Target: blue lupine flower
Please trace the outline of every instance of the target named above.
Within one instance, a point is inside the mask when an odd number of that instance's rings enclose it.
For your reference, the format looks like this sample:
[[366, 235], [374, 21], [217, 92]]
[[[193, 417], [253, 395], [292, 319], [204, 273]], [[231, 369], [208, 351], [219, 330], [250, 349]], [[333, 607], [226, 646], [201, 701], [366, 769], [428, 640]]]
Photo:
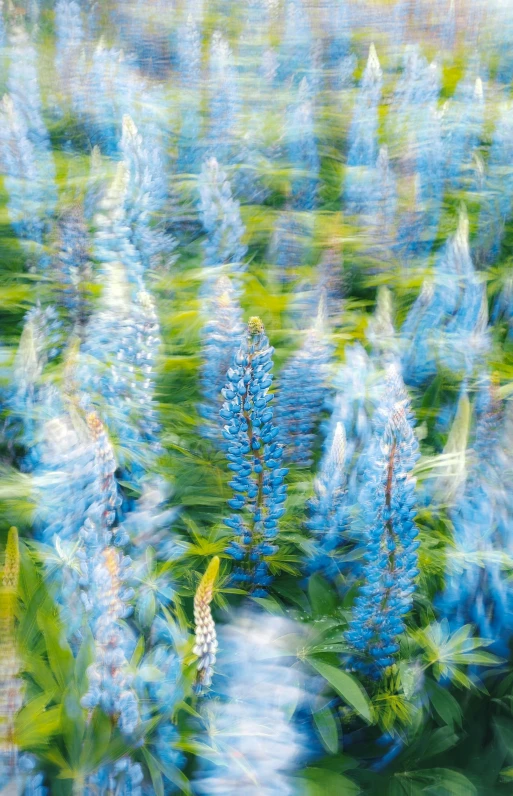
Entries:
[[[185, 758], [178, 748], [180, 734], [171, 720], [177, 705], [183, 697], [183, 690], [180, 685], [182, 661], [176, 652], [173, 645], [159, 643], [150, 650], [140, 663], [134, 685], [139, 696], [143, 719], [151, 720], [152, 717], [159, 716], [159, 721], [154, 732], [147, 736], [145, 742], [153, 755], [171, 771], [184, 765]], [[166, 789], [166, 793], [171, 792], [172, 788]]]
[[311, 25], [306, 8], [301, 0], [288, 0], [285, 10], [285, 27], [279, 53], [279, 78], [290, 87], [294, 84], [299, 85], [304, 77], [309, 77], [312, 67], [312, 40]]
[[309, 87], [305, 77], [299, 87], [297, 101], [289, 111], [286, 123], [286, 131], [288, 158], [292, 168], [291, 207], [296, 210], [312, 210], [315, 205], [319, 176], [320, 163], [315, 140], [312, 105], [309, 95]]
[[131, 601], [135, 592], [127, 583], [131, 576], [131, 558], [123, 555], [120, 548], [129, 540], [121, 529], [116, 531], [113, 527], [120, 501], [114, 474], [116, 466], [111, 446], [102, 423], [95, 414], [90, 414], [87, 419], [89, 431], [95, 448], [97, 479], [97, 501], [89, 510], [79, 534], [81, 546], [77, 554], [80, 560], [80, 575], [81, 597], [95, 642], [95, 660], [88, 669], [88, 690], [81, 700], [83, 706], [91, 710], [98, 705], [109, 715], [116, 716], [119, 728], [125, 734], [131, 734], [139, 722], [138, 699], [132, 687], [132, 679], [127, 670], [127, 659], [130, 653], [131, 641], [121, 621], [132, 613]]
[[80, 52], [83, 44], [84, 36], [80, 4], [75, 0], [57, 0], [55, 7], [55, 30], [56, 48], [55, 65], [62, 84], [71, 96], [78, 88], [77, 82], [79, 78], [78, 64], [80, 57]]
[[202, 743], [208, 742], [214, 751], [213, 755], [202, 759], [194, 786], [195, 792], [209, 796], [238, 796], [243, 793], [252, 796], [264, 793], [270, 796], [293, 796], [298, 788], [290, 775], [304, 763], [308, 756], [308, 739], [291, 717], [291, 712], [304, 698], [303, 687], [296, 670], [289, 665], [286, 655], [291, 653], [283, 640], [296, 629], [293, 624], [279, 617], [247, 613], [233, 617], [230, 623], [222, 627], [221, 644], [222, 654], [216, 668], [222, 676], [213, 681], [219, 696], [204, 703], [202, 709], [205, 731], [201, 738]]
[[389, 366], [385, 396], [374, 417], [374, 433], [367, 462], [367, 483], [361, 497], [361, 501], [365, 531], [363, 578], [346, 638], [356, 653], [355, 665], [373, 674], [391, 665], [399, 648], [398, 637], [404, 630], [404, 617], [411, 608], [417, 570], [417, 528], [414, 522], [415, 508], [415, 480], [411, 473], [419, 454], [417, 441], [413, 432], [408, 399], [399, 372], [394, 366]]
[[207, 238], [204, 244], [205, 256], [205, 266], [216, 266], [229, 265], [230, 272], [239, 273], [245, 269], [244, 258], [248, 247], [241, 241], [245, 231], [241, 218], [239, 203], [233, 198], [229, 182], [226, 175], [214, 157], [204, 162], [199, 180], [200, 203], [199, 210], [202, 223], [207, 234]]
[[39, 304], [26, 314], [22, 333], [13, 365], [10, 389], [6, 400], [11, 412], [9, 424], [13, 423], [13, 429], [20, 434], [20, 441], [30, 449], [33, 445], [35, 438], [35, 427], [39, 405], [44, 391], [42, 376], [47, 363], [58, 355], [62, 346], [62, 324], [54, 307], [50, 306], [43, 309]]
[[474, 407], [477, 418], [472, 449], [467, 456], [470, 460], [470, 466], [463, 474], [463, 483], [449, 512], [453, 524], [455, 549], [449, 550], [445, 590], [439, 601], [439, 608], [455, 629], [468, 622], [476, 624], [480, 636], [494, 640], [495, 649], [502, 654], [507, 653], [507, 640], [513, 631], [512, 615], [513, 595], [504, 570], [511, 565], [504, 551], [509, 551], [511, 512], [508, 483], [511, 471], [510, 452], [504, 457], [504, 451], [510, 443], [500, 403], [493, 384], [487, 378], [480, 388]]
[[84, 282], [92, 280], [91, 267], [88, 249], [89, 238], [82, 209], [78, 204], [64, 211], [57, 225], [57, 249], [53, 267], [56, 274], [56, 280], [61, 296], [61, 303], [65, 308], [75, 333], [80, 335], [87, 320], [88, 313], [87, 298], [84, 288]]
[[202, 434], [222, 445], [223, 439], [219, 424], [219, 413], [223, 400], [221, 391], [225, 384], [226, 374], [239, 347], [244, 330], [241, 311], [235, 291], [228, 277], [222, 277], [215, 283], [208, 305], [207, 314], [208, 320], [203, 329], [203, 341], [204, 361], [200, 376], [204, 401], [199, 407], [199, 413], [207, 422], [202, 428]]
[[474, 269], [470, 255], [468, 239], [468, 220], [466, 214], [462, 209], [456, 234], [450, 239], [437, 259], [432, 282], [425, 282], [419, 296], [412, 306], [402, 329], [402, 336], [407, 346], [403, 356], [404, 377], [408, 384], [421, 385], [434, 376], [438, 365], [468, 375], [480, 360], [488, 348], [487, 319], [487, 306], [484, 285]]
[[97, 144], [104, 155], [117, 156], [121, 132], [121, 124], [124, 114], [134, 115], [136, 100], [146, 87], [136, 73], [129, 59], [121, 52], [113, 48], [107, 49], [101, 40], [93, 53], [90, 63], [84, 67], [86, 72], [80, 94], [75, 93], [76, 110], [84, 120], [89, 137], [93, 146]]
[[159, 559], [169, 562], [174, 560], [183, 554], [183, 543], [169, 533], [169, 528], [180, 513], [180, 507], [165, 508], [165, 504], [169, 496], [168, 486], [162, 477], [151, 475], [143, 477], [139, 485], [142, 493], [123, 520], [122, 525], [132, 542], [135, 557], [151, 546]]
[[200, 95], [201, 77], [201, 40], [197, 25], [193, 18], [190, 14], [186, 24], [182, 29], [178, 40], [179, 76], [181, 88], [180, 102], [181, 122], [177, 171], [189, 173], [194, 173], [198, 170], [199, 148], [199, 141], [201, 129]]
[[310, 237], [310, 232], [307, 225], [287, 208], [279, 213], [270, 247], [270, 261], [275, 263], [282, 279], [294, 278], [297, 274], [297, 270], [304, 264]]
[[385, 365], [395, 361], [399, 350], [399, 342], [397, 339], [393, 321], [393, 316], [392, 297], [390, 291], [385, 287], [380, 287], [378, 291], [375, 311], [373, 316], [369, 320], [366, 332], [366, 337], [372, 347], [372, 353], [375, 360]]
[[13, 226], [18, 235], [36, 245], [35, 255], [39, 265], [44, 267], [49, 263], [41, 249], [56, 204], [55, 169], [48, 132], [42, 116], [42, 106], [39, 88], [37, 67], [38, 55], [24, 29], [14, 27], [10, 35], [10, 53], [11, 57], [7, 82], [8, 94], [3, 98], [1, 127], [2, 159], [6, 175], [5, 184], [9, 197], [9, 212]]
[[374, 218], [376, 240], [388, 242], [395, 239], [395, 232], [394, 227], [397, 203], [397, 194], [396, 179], [391, 167], [387, 146], [380, 147], [376, 165], [375, 207], [374, 211], [375, 219]]
[[375, 378], [375, 366], [360, 343], [345, 347], [345, 363], [339, 367], [333, 381], [335, 396], [331, 399], [332, 415], [327, 435], [327, 444], [330, 444], [337, 422], [341, 421], [345, 429], [346, 445], [346, 466], [351, 491], [356, 494], [357, 463], [363, 450], [367, 445], [371, 436], [371, 417], [373, 413], [376, 397], [373, 385]]
[[341, 565], [337, 554], [343, 542], [342, 534], [346, 529], [348, 518], [345, 464], [346, 444], [344, 425], [338, 420], [329, 446], [326, 450], [320, 464], [319, 472], [314, 482], [315, 495], [309, 503], [310, 517], [306, 526], [313, 533], [313, 549], [306, 563], [307, 573], [321, 571], [327, 578], [334, 579], [340, 571]]
[[224, 422], [223, 437], [229, 443], [227, 449], [228, 469], [234, 474], [229, 484], [235, 495], [228, 502], [229, 507], [240, 512], [225, 520], [225, 524], [233, 531], [235, 538], [228, 549], [232, 556], [239, 564], [233, 576], [235, 582], [251, 590], [254, 596], [264, 596], [272, 580], [265, 559], [273, 554], [277, 549], [274, 543], [278, 533], [278, 520], [283, 516], [287, 490], [284, 479], [289, 470], [281, 466], [283, 447], [275, 441], [279, 431], [272, 423], [273, 411], [269, 404], [273, 397], [267, 392], [272, 382], [272, 352], [260, 318], [253, 318], [249, 321], [247, 334], [227, 374], [227, 382], [223, 392], [225, 400], [220, 416]]
[[143, 771], [139, 763], [133, 763], [129, 757], [122, 757], [112, 763], [107, 764], [101, 767], [94, 773], [88, 776], [84, 788], [84, 796], [105, 796], [116, 793], [125, 796], [142, 796]]
[[86, 329], [80, 373], [82, 388], [88, 393], [93, 404], [101, 407], [110, 429], [119, 442], [121, 460], [124, 467], [131, 461], [131, 477], [137, 481], [142, 476], [142, 464], [151, 467], [160, 448], [158, 440], [159, 425], [154, 397], [154, 367], [160, 343], [159, 324], [152, 297], [144, 287], [144, 264], [137, 249], [131, 241], [132, 229], [126, 206], [127, 191], [130, 185], [130, 173], [124, 164], [119, 164], [116, 177], [106, 195], [100, 203], [100, 213], [96, 215], [95, 255], [101, 266], [106, 284], [101, 307], [91, 318]]
[[467, 76], [458, 85], [448, 109], [444, 115], [444, 147], [446, 151], [446, 161], [445, 170], [449, 189], [454, 192], [477, 187], [475, 174], [476, 170], [473, 160], [482, 135], [484, 119], [484, 103], [483, 84], [479, 76], [474, 82]]
[[396, 147], [405, 149], [409, 154], [405, 162], [413, 179], [414, 197], [408, 199], [408, 207], [413, 204], [414, 212], [406, 214], [399, 225], [397, 244], [400, 252], [407, 256], [429, 253], [436, 235], [443, 196], [443, 163], [444, 155], [441, 138], [440, 119], [437, 104], [440, 87], [439, 71], [435, 63], [429, 64], [419, 53], [418, 48], [409, 48], [406, 55], [404, 72], [397, 86], [394, 99], [395, 110], [392, 116], [391, 139]]
[[315, 325], [307, 332], [300, 348], [288, 361], [280, 373], [276, 407], [276, 422], [279, 429], [279, 440], [284, 446], [286, 459], [304, 467], [310, 466], [315, 438], [314, 430], [318, 422], [328, 394], [327, 379], [330, 354], [330, 347], [326, 339], [322, 302], [319, 315]]
[[347, 61], [350, 57], [351, 31], [348, 6], [347, 2], [339, 2], [335, 1], [326, 4], [326, 25], [328, 37], [324, 55], [326, 68], [331, 78], [331, 84], [334, 90], [340, 89], [341, 76]]
[[235, 66], [232, 52], [226, 40], [219, 31], [215, 31], [211, 41], [209, 66], [210, 96], [210, 120], [207, 144], [207, 151], [218, 157], [222, 165], [227, 165], [233, 160], [235, 152], [236, 128], [238, 119], [240, 103], [238, 93]]
[[350, 214], [367, 213], [368, 202], [372, 199], [375, 188], [374, 171], [378, 155], [377, 142], [378, 108], [382, 87], [382, 72], [374, 45], [372, 44], [369, 50], [368, 60], [363, 76], [348, 137], [349, 147], [344, 193], [345, 203]]
[[[9, 95], [5, 95], [2, 100], [0, 114], [0, 154], [2, 166], [5, 175], [4, 183], [9, 196], [8, 208], [10, 220], [16, 234], [29, 246], [28, 253], [39, 266], [44, 267], [49, 263], [42, 247], [49, 228], [49, 219], [55, 207], [55, 192], [53, 166], [50, 154], [42, 148], [38, 148], [32, 137], [23, 110]], [[37, 143], [42, 144], [41, 140], [37, 139]], [[30, 262], [31, 267], [36, 263]]]
[[511, 213], [513, 194], [513, 180], [509, 167], [513, 158], [513, 104], [507, 103], [502, 106], [499, 119], [493, 134], [484, 186], [485, 194], [479, 217], [477, 239], [475, 245], [481, 259], [494, 260], [498, 255], [506, 221]]
[[53, 161], [50, 155], [51, 145], [47, 129], [42, 116], [42, 103], [39, 89], [38, 72], [38, 55], [25, 30], [15, 27], [11, 32], [9, 41], [11, 58], [7, 83], [8, 91], [17, 112], [22, 116], [27, 129], [27, 136], [37, 151], [41, 162], [40, 166], [45, 169], [45, 176], [52, 185], [55, 175]]
[[131, 230], [131, 241], [138, 251], [146, 270], [154, 264], [154, 258], [165, 253], [168, 267], [173, 260], [171, 256], [176, 244], [173, 237], [159, 230], [155, 223], [155, 216], [162, 208], [166, 200], [167, 192], [167, 178], [162, 144], [156, 127], [147, 127], [145, 137], [141, 136], [131, 118], [125, 114], [122, 124], [122, 133], [120, 148], [123, 160], [128, 170], [128, 184], [124, 202], [127, 221]]

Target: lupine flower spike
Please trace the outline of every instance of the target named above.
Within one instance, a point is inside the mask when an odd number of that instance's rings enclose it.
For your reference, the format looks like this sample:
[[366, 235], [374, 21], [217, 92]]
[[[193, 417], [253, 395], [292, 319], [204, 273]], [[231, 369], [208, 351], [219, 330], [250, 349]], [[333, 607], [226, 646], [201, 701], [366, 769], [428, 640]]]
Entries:
[[409, 403], [400, 374], [394, 365], [389, 367], [385, 395], [374, 419], [374, 435], [368, 460], [367, 484], [361, 499], [366, 527], [363, 575], [363, 583], [355, 603], [354, 615], [345, 637], [359, 655], [354, 664], [375, 677], [392, 664], [399, 648], [398, 637], [404, 630], [404, 615], [410, 611], [417, 573], [417, 528], [414, 522], [415, 482], [411, 472], [418, 457], [418, 444], [413, 432]]
[[[288, 361], [281, 372], [276, 410], [277, 425], [280, 430], [280, 441], [285, 447], [285, 457], [299, 466], [306, 467], [312, 463], [312, 450], [315, 439], [314, 430], [327, 397], [327, 380], [330, 351], [325, 328], [325, 298], [321, 296], [316, 322], [308, 331], [299, 350]], [[298, 383], [301, 388], [298, 392]]]
[[274, 349], [270, 347], [262, 322], [257, 316], [249, 319], [247, 335], [235, 357], [232, 368], [228, 369], [226, 386], [223, 391], [225, 402], [219, 416], [225, 421], [223, 436], [229, 443], [227, 450], [228, 467], [234, 474], [229, 484], [236, 494], [228, 503], [229, 507], [243, 514], [233, 515], [224, 522], [239, 538], [231, 542], [228, 551], [240, 564], [233, 577], [234, 581], [251, 590], [254, 597], [264, 597], [267, 593], [266, 588], [271, 581], [265, 557], [272, 555], [277, 549], [273, 542], [278, 533], [278, 521], [283, 515], [287, 488], [283, 481], [289, 470], [282, 467], [283, 447], [275, 441], [279, 430], [272, 425], [273, 410], [268, 405], [273, 397], [267, 393], [272, 381], [272, 355]]
[[219, 557], [215, 556], [210, 562], [197, 588], [194, 599], [194, 615], [196, 632], [195, 643], [193, 651], [198, 657], [196, 685], [198, 689], [209, 686], [212, 680], [213, 666], [216, 660], [217, 642], [215, 626], [210, 607], [213, 596], [213, 588], [219, 569]]

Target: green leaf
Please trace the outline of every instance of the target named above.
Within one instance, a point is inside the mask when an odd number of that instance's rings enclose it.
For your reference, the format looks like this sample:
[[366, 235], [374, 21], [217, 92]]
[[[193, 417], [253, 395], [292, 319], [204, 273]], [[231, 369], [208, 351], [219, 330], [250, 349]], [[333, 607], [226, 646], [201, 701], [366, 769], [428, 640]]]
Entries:
[[17, 714], [15, 725], [15, 735], [17, 744], [24, 749], [28, 749], [49, 744], [52, 737], [59, 732], [61, 723], [61, 706], [46, 709], [46, 694], [29, 703]]
[[317, 573], [310, 577], [308, 584], [308, 595], [314, 616], [323, 616], [332, 613], [335, 608], [337, 603], [336, 596], [328, 582], [320, 575]]
[[454, 746], [459, 740], [459, 736], [454, 733], [453, 729], [449, 726], [437, 728], [429, 738], [429, 742], [426, 750], [424, 754], [424, 758], [429, 758], [439, 754]]
[[312, 767], [302, 771], [300, 781], [307, 796], [326, 796], [329, 794], [340, 796], [355, 796], [360, 792], [360, 788], [354, 781], [343, 775], [330, 770]]
[[329, 664], [309, 658], [307, 658], [308, 663], [320, 674], [349, 705], [355, 709], [357, 713], [370, 723], [372, 722], [370, 701], [364, 689], [355, 677]]
[[513, 721], [504, 717], [494, 717], [493, 722], [495, 733], [498, 737], [502, 745], [509, 755], [513, 757]]
[[433, 784], [424, 789], [424, 793], [434, 796], [467, 796], [477, 796], [477, 789], [469, 779], [461, 773], [452, 769], [440, 768], [431, 768], [433, 769], [420, 770], [416, 771], [413, 776], [422, 780], [432, 781]]
[[142, 751], [146, 764], [152, 780], [154, 793], [158, 796], [164, 796], [164, 787], [162, 775], [157, 761], [150, 753], [147, 749], [143, 748]]
[[37, 623], [44, 637], [46, 645], [46, 649], [50, 666], [60, 688], [64, 690], [67, 686], [72, 678], [74, 666], [74, 660], [72, 652], [56, 617], [44, 611], [39, 611], [37, 615]]
[[449, 691], [433, 681], [427, 680], [426, 684], [429, 697], [431, 703], [436, 712], [446, 724], [452, 726], [456, 724], [461, 727], [462, 719], [462, 713], [459, 705], [456, 699]]
[[334, 755], [338, 750], [338, 730], [335, 718], [330, 708], [327, 706], [322, 709], [313, 713], [314, 722], [322, 742], [327, 751]]

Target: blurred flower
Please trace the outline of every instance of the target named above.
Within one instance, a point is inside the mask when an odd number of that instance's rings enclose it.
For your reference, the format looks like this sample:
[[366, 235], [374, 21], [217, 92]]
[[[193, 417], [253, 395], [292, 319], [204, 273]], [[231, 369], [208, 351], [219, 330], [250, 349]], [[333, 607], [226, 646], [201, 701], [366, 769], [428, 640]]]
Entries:
[[303, 698], [300, 672], [290, 665], [291, 650], [287, 648], [285, 638], [295, 629], [293, 624], [281, 618], [254, 613], [242, 613], [232, 617], [231, 622], [222, 628], [221, 645], [223, 653], [218, 665], [220, 676], [220, 693], [217, 699], [204, 702], [201, 710], [205, 725], [205, 737], [200, 737], [203, 744], [208, 739], [214, 752], [202, 761], [194, 786], [197, 793], [206, 795], [233, 796], [243, 793], [252, 796], [263, 793], [290, 796], [296, 792], [296, 786], [290, 775], [298, 769], [307, 756], [308, 740], [295, 724], [292, 716], [294, 709]]
[[374, 434], [368, 457], [367, 484], [361, 496], [366, 523], [363, 563], [363, 582], [355, 602], [353, 617], [345, 638], [357, 653], [354, 665], [372, 673], [379, 673], [394, 662], [394, 657], [399, 648], [398, 637], [404, 630], [404, 615], [410, 611], [417, 573], [417, 529], [413, 519], [415, 512], [415, 480], [410, 473], [418, 457], [418, 444], [412, 429], [409, 402], [399, 373], [395, 366], [389, 366], [385, 395], [374, 416]]
[[229, 264], [231, 274], [238, 273], [245, 270], [245, 265], [243, 261], [247, 251], [247, 246], [241, 242], [245, 231], [240, 214], [239, 203], [233, 199], [229, 182], [225, 173], [219, 165], [217, 159], [213, 157], [203, 163], [198, 185], [200, 196], [199, 210], [202, 223], [207, 234], [207, 238], [204, 243], [205, 257], [205, 265], [209, 267]]
[[241, 310], [236, 293], [228, 277], [220, 277], [211, 289], [207, 307], [207, 321], [203, 329], [203, 340], [204, 362], [201, 371], [201, 382], [204, 400], [199, 407], [200, 414], [207, 422], [202, 427], [202, 434], [222, 445], [223, 439], [218, 420], [223, 400], [221, 391], [225, 383], [226, 374], [240, 343], [244, 330]]
[[316, 322], [307, 332], [299, 350], [289, 359], [280, 373], [278, 385], [275, 417], [279, 433], [278, 437], [285, 450], [285, 458], [303, 467], [308, 467], [312, 462], [313, 445], [315, 440], [314, 428], [318, 422], [328, 394], [327, 378], [331, 351], [327, 339], [324, 312], [324, 301], [321, 297]]

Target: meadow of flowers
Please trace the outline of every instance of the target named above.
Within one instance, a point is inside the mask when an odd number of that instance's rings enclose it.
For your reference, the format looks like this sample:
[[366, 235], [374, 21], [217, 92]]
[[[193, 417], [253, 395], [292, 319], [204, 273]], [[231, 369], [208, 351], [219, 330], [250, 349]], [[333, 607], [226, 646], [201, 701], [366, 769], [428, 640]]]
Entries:
[[490, 796], [513, 793], [513, 8], [511, 0], [122, 0], [3, 0], [0, 9], [0, 792], [4, 796], [194, 796]]

